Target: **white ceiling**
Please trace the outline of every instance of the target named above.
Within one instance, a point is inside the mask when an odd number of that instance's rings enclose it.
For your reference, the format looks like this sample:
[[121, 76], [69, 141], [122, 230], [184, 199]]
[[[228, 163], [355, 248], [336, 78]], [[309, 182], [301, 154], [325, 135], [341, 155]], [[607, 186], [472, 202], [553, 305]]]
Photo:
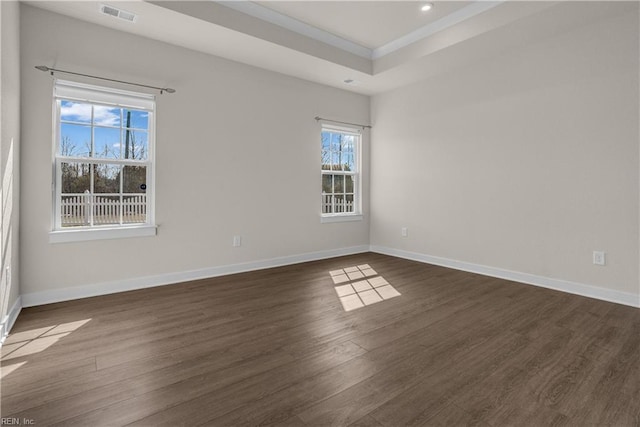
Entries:
[[[391, 1], [280, 1], [266, 2], [234, 1], [230, 2], [149, 0], [59, 1], [23, 1], [29, 4], [86, 21], [304, 79], [360, 93], [371, 95], [395, 88], [481, 60], [527, 43], [620, 13], [637, 13], [637, 2], [509, 1], [433, 1], [434, 9], [426, 15], [420, 11], [421, 2]], [[101, 4], [107, 4], [138, 14], [136, 22], [132, 23], [98, 13]], [[354, 80], [348, 85], [344, 80]]]
[[407, 1], [315, 1], [265, 1], [255, 2], [262, 6], [373, 50], [387, 44], [420, 28], [448, 15], [457, 10], [469, 5], [472, 1], [435, 1], [431, 2], [434, 6], [430, 11], [422, 12], [421, 7], [427, 2]]

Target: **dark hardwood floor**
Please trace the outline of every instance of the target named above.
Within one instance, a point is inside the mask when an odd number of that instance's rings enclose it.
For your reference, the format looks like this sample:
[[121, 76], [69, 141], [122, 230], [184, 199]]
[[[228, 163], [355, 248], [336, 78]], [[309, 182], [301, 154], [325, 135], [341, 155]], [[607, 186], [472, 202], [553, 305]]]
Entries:
[[[1, 416], [32, 420], [35, 425], [101, 426], [106, 425], [158, 426], [163, 425], [318, 425], [391, 426], [418, 425], [545, 426], [549, 425], [596, 426], [640, 426], [640, 309], [371, 253], [367, 253], [205, 280], [24, 309], [2, 349]], [[402, 295], [345, 313], [335, 290], [329, 271], [367, 263]]]

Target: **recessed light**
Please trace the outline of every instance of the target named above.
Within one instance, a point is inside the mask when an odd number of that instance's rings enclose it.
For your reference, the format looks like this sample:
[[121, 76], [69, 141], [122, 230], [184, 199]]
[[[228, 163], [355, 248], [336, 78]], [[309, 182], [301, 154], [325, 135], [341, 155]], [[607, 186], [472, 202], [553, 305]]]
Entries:
[[426, 12], [432, 9], [433, 8], [433, 4], [431, 3], [426, 3], [421, 7], [421, 11]]

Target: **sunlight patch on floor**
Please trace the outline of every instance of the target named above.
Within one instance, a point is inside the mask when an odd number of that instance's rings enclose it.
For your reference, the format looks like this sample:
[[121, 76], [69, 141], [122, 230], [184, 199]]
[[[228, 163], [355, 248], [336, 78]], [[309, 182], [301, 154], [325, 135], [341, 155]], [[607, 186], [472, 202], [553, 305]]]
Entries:
[[22, 362], [10, 365], [1, 366], [0, 369], [0, 379], [3, 379], [10, 374], [28, 362], [24, 361]]
[[[4, 361], [26, 356], [44, 351], [62, 338], [70, 334], [91, 320], [90, 318], [78, 321], [65, 323], [14, 333], [8, 336], [2, 347], [2, 355], [1, 360]], [[14, 370], [19, 367], [18, 365]]]
[[402, 295], [381, 276], [378, 276], [376, 271], [367, 264], [360, 265], [328, 272], [336, 286], [334, 288], [340, 300], [345, 311], [350, 311], [396, 297]]

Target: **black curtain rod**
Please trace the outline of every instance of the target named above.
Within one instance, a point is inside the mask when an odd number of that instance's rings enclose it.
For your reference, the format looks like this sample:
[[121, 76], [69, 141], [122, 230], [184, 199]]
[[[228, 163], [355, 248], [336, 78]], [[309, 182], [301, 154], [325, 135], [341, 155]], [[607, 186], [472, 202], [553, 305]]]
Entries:
[[367, 128], [372, 128], [372, 126], [370, 125], [366, 125], [354, 123], [340, 121], [322, 118], [323, 117], [316, 116], [315, 119], [317, 121], [324, 121], [334, 123], [342, 124], [360, 127], [364, 129]]
[[51, 68], [43, 65], [35, 66], [36, 69], [46, 72], [50, 72], [53, 77], [54, 72], [69, 74], [102, 80], [120, 83], [135, 86], [148, 88], [158, 90], [162, 95], [164, 92], [171, 93], [176, 93], [175, 89], [165, 87], [165, 88], [158, 87], [136, 83], [130, 82], [107, 78], [97, 76], [74, 72]]

